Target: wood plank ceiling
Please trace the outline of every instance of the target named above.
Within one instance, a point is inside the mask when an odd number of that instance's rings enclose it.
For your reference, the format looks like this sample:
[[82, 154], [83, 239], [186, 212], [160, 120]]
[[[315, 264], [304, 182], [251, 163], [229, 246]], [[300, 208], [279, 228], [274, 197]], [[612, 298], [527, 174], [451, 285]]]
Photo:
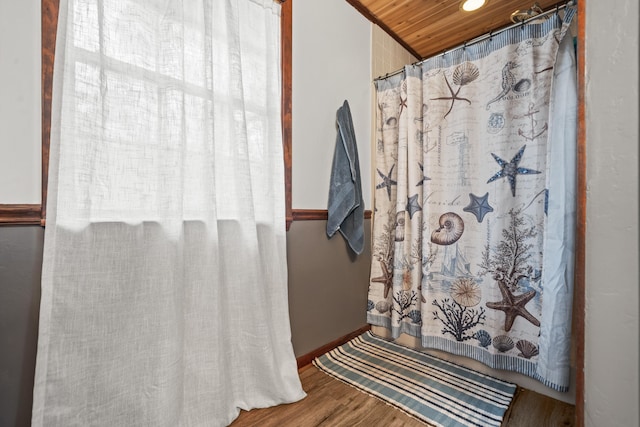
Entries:
[[369, 20], [378, 25], [402, 45], [418, 59], [423, 59], [460, 45], [477, 37], [512, 24], [511, 14], [517, 10], [530, 10], [536, 2], [542, 10], [547, 10], [567, 1], [546, 0], [490, 0], [479, 10], [467, 13], [460, 8], [461, 0], [346, 0]]

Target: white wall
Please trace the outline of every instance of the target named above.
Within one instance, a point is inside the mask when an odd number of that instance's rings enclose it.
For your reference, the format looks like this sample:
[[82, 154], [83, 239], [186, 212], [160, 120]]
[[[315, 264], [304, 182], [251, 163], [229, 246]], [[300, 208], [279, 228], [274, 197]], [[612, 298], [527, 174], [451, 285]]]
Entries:
[[585, 372], [585, 423], [587, 427], [640, 425], [638, 365], [639, 348], [638, 271], [638, 117], [638, 0], [622, 0], [612, 3], [595, 0], [586, 0], [586, 64], [587, 187]]
[[41, 200], [40, 180], [41, 138], [41, 121], [40, 98], [41, 94], [40, 41], [40, 0], [0, 0], [0, 204], [38, 204]]
[[327, 209], [330, 173], [336, 138], [336, 112], [345, 99], [349, 102], [358, 146], [363, 195], [366, 209], [371, 209], [370, 146], [371, 36], [370, 23], [344, 0], [297, 0], [292, 3], [293, 12], [292, 56], [292, 208], [297, 209]]

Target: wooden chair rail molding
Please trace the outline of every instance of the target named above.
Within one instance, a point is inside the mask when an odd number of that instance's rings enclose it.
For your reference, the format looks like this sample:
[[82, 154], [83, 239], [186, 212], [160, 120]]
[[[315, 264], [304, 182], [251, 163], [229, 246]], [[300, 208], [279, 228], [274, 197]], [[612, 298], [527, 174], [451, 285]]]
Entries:
[[0, 224], [15, 225], [41, 225], [41, 204], [0, 204]]
[[[328, 220], [328, 210], [302, 209], [293, 209], [291, 212], [293, 221], [323, 220]], [[369, 220], [372, 216], [372, 211], [366, 210], [364, 213], [364, 218]]]

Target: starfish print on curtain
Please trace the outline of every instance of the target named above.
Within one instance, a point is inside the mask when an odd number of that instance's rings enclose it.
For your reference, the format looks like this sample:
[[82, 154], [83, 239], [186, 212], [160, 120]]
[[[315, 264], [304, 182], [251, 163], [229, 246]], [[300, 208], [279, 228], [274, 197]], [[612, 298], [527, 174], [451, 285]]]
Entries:
[[392, 165], [392, 166], [388, 174], [388, 175], [383, 174], [378, 168], [377, 171], [379, 175], [382, 179], [383, 180], [381, 184], [376, 185], [376, 189], [381, 189], [386, 188], [387, 194], [390, 201], [391, 199], [391, 188], [393, 185], [397, 185], [397, 182], [391, 178], [395, 165]]
[[416, 194], [410, 197], [409, 196], [406, 207], [406, 211], [409, 213], [410, 219], [412, 219], [414, 214], [418, 211], [422, 210], [422, 209], [418, 202], [418, 194]]
[[425, 181], [429, 181], [432, 178], [430, 178], [425, 175], [424, 174], [424, 165], [421, 163], [419, 163], [419, 167], [422, 173], [422, 175], [419, 181], [416, 185], [417, 186], [421, 186], [423, 185]]
[[526, 146], [525, 144], [512, 159], [510, 162], [506, 162], [495, 154], [491, 153], [496, 162], [500, 165], [502, 169], [490, 178], [486, 183], [491, 183], [497, 179], [506, 177], [508, 179], [511, 189], [512, 194], [515, 198], [516, 192], [516, 176], [521, 175], [540, 174], [541, 172], [536, 170], [520, 167], [519, 164], [522, 158]]
[[483, 196], [479, 197], [469, 192], [470, 201], [469, 205], [463, 208], [463, 211], [473, 213], [476, 217], [478, 222], [483, 222], [484, 216], [490, 212], [493, 212], [494, 208], [489, 205], [488, 200], [489, 193], [488, 192]]
[[455, 68], [452, 78], [454, 84], [459, 86], [455, 93], [446, 76], [444, 76], [445, 82], [451, 96], [431, 98], [431, 100], [451, 100], [450, 106], [446, 113], [444, 114], [443, 119], [447, 117], [451, 112], [456, 100], [464, 101], [469, 104], [473, 103], [469, 99], [458, 96], [463, 86], [467, 85], [477, 79], [479, 75], [479, 71], [477, 66], [470, 62], [466, 62]]
[[499, 280], [498, 285], [503, 297], [501, 301], [495, 302], [486, 302], [487, 307], [497, 310], [502, 310], [505, 314], [504, 330], [508, 332], [512, 327], [516, 316], [521, 316], [537, 326], [541, 325], [538, 319], [526, 309], [525, 305], [535, 297], [537, 291], [533, 290], [517, 296], [512, 293], [503, 282]]

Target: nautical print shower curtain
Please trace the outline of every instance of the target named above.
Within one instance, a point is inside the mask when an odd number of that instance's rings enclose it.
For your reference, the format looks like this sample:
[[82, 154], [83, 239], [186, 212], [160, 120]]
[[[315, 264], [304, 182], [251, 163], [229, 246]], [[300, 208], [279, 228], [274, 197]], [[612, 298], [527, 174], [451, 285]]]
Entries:
[[559, 391], [568, 390], [573, 263], [575, 195], [576, 72], [573, 45], [568, 29], [576, 10], [568, 8], [542, 22], [515, 27], [475, 44], [408, 66], [400, 74], [376, 81], [377, 111], [376, 181], [372, 263], [367, 315], [369, 323], [390, 329], [394, 338], [404, 333], [421, 338], [422, 346], [473, 358], [491, 367], [524, 373]]

